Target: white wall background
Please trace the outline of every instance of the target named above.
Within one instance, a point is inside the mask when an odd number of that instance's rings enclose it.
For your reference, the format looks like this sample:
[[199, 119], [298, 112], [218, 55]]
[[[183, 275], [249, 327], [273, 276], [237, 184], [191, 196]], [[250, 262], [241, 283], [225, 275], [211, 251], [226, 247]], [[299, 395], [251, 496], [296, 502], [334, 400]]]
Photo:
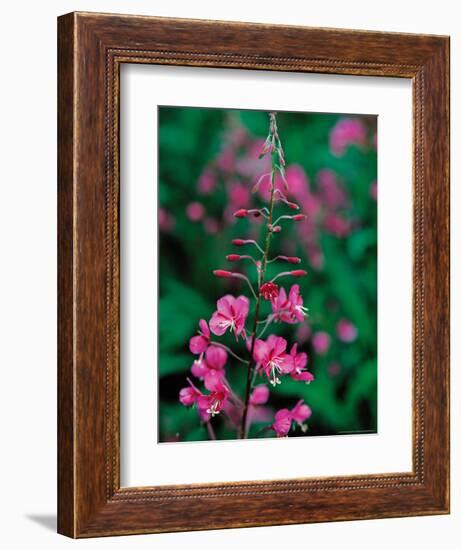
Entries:
[[[0, 137], [1, 141], [0, 210], [0, 370], [1, 374], [0, 397], [1, 448], [0, 455], [0, 492], [1, 542], [3, 548], [65, 548], [76, 545], [86, 548], [210, 548], [263, 547], [268, 550], [292, 545], [301, 548], [387, 549], [391, 547], [427, 549], [437, 547], [450, 550], [458, 547], [461, 530], [461, 410], [457, 397], [461, 392], [459, 331], [461, 318], [459, 284], [460, 270], [459, 247], [461, 226], [458, 215], [460, 196], [456, 183], [461, 177], [458, 151], [460, 146], [461, 26], [456, 2], [448, 0], [403, 2], [395, 0], [377, 3], [361, 0], [332, 0], [314, 3], [297, 0], [235, 0], [231, 2], [175, 0], [154, 3], [146, 0], [49, 0], [42, 2], [11, 1], [3, 5], [0, 36], [2, 51], [0, 90]], [[452, 372], [452, 512], [450, 516], [413, 518], [148, 536], [126, 537], [75, 542], [55, 534], [56, 452], [56, 129], [56, 16], [74, 10], [80, 10], [292, 24], [423, 33], [448, 34], [452, 36], [452, 241], [453, 245], [452, 272]]]

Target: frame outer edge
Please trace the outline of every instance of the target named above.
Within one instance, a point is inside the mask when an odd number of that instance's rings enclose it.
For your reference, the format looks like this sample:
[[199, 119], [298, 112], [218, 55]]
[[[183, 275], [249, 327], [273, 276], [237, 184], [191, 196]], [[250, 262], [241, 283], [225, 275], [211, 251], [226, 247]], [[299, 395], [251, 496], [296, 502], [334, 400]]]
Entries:
[[58, 316], [57, 338], [58, 352], [58, 368], [57, 379], [58, 401], [57, 422], [58, 432], [57, 451], [58, 473], [58, 485], [57, 503], [58, 507], [57, 532], [70, 537], [76, 537], [75, 474], [75, 419], [74, 408], [75, 404], [74, 363], [74, 303], [75, 299], [74, 278], [74, 165], [75, 161], [74, 148], [75, 77], [74, 79], [75, 18], [73, 13], [58, 17], [58, 56], [57, 60], [58, 74], [58, 117], [57, 124], [58, 158], [57, 171], [58, 211], [57, 215], [58, 223]]

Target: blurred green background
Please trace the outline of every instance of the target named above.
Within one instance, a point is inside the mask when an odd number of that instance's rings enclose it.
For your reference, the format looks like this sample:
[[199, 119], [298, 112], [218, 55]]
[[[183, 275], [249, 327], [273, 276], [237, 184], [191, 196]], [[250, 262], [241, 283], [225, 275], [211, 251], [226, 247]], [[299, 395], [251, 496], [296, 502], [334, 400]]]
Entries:
[[[279, 281], [288, 289], [293, 282], [299, 283], [310, 316], [303, 325], [273, 324], [271, 332], [284, 336], [289, 343], [298, 342], [298, 351], [306, 351], [309, 357], [308, 369], [315, 375], [315, 381], [308, 385], [284, 377], [282, 384], [271, 390], [271, 399], [261, 416], [269, 419], [251, 428], [250, 437], [259, 434], [261, 427], [270, 423], [276, 409], [293, 407], [298, 399], [303, 399], [313, 409], [306, 435], [332, 435], [342, 433], [372, 432], [377, 430], [377, 146], [376, 138], [377, 122], [376, 116], [278, 112], [277, 117], [279, 133], [285, 152], [289, 196], [300, 204], [308, 217], [307, 222], [284, 224], [282, 233], [272, 239], [271, 252], [300, 256], [309, 275], [303, 279]], [[188, 350], [189, 339], [196, 333], [200, 317], [208, 320], [215, 310], [216, 299], [227, 293], [249, 295], [242, 281], [214, 278], [211, 270], [229, 268], [224, 255], [243, 252], [230, 244], [233, 238], [259, 238], [263, 226], [254, 221], [234, 219], [232, 214], [236, 209], [264, 205], [264, 187], [252, 195], [251, 188], [267, 167], [266, 159], [257, 160], [268, 130], [268, 112], [180, 107], [158, 107], [159, 162], [158, 177], [159, 209], [159, 441], [191, 441], [209, 439], [206, 430], [200, 423], [196, 409], [185, 408], [178, 400], [179, 391], [186, 385], [194, 357]], [[246, 368], [229, 362], [228, 377], [235, 390], [243, 394]], [[219, 439], [234, 438], [235, 432], [219, 416], [212, 420]], [[237, 266], [251, 274], [250, 263]], [[287, 213], [287, 209], [280, 206], [277, 213]], [[277, 270], [286, 266], [278, 263]]]

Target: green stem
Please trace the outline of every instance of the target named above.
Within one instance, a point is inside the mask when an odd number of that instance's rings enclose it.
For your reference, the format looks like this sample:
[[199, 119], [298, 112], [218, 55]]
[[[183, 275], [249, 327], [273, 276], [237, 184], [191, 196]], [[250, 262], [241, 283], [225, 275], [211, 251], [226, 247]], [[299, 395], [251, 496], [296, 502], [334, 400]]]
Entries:
[[255, 366], [255, 362], [253, 356], [259, 318], [259, 312], [261, 301], [260, 287], [264, 284], [267, 261], [269, 253], [272, 231], [269, 229], [272, 224], [274, 206], [275, 176], [276, 172], [275, 153], [272, 151], [271, 193], [270, 199], [265, 248], [262, 260], [260, 274], [257, 301], [256, 300], [255, 314], [252, 332], [252, 340], [250, 352], [250, 360], [247, 371], [247, 377], [243, 411], [239, 437], [243, 439], [247, 437], [247, 430], [246, 428], [252, 381], [252, 376]]

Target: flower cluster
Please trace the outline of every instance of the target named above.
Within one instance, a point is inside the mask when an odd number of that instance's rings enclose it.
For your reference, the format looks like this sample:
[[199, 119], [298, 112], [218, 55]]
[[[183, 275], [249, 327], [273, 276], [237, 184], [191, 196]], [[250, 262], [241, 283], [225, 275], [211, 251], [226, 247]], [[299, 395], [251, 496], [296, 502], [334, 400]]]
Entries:
[[[255, 271], [256, 286], [242, 270], [218, 269], [213, 271], [215, 277], [243, 281], [251, 296], [227, 294], [217, 300], [216, 309], [208, 320], [200, 319], [198, 333], [190, 338], [189, 349], [195, 357], [190, 371], [197, 383], [188, 378], [188, 385], [179, 391], [179, 401], [186, 406], [196, 406], [200, 419], [207, 424], [208, 432], [212, 439], [216, 438], [212, 423], [213, 416], [222, 414], [229, 425], [234, 427], [240, 438], [246, 438], [253, 422], [270, 422], [272, 411], [266, 406], [270, 398], [270, 389], [264, 382], [256, 385], [256, 380], [263, 378], [275, 389], [286, 376], [297, 382], [311, 383], [315, 377], [307, 370], [308, 358], [306, 353], [298, 350], [298, 344], [294, 343], [290, 346], [285, 338], [272, 334], [263, 337], [274, 323], [302, 324], [308, 315], [298, 284], [293, 284], [288, 288], [279, 285], [278, 279], [306, 277], [307, 271], [298, 268], [279, 271], [275, 276], [268, 278], [267, 269], [269, 264], [298, 265], [301, 261], [299, 257], [280, 255], [270, 258], [270, 246], [272, 238], [283, 231], [283, 224], [304, 222], [306, 217], [298, 203], [288, 199], [289, 186], [285, 170], [285, 158], [277, 127], [276, 114], [270, 112], [269, 133], [261, 148], [259, 156], [264, 173], [257, 178], [252, 190], [267, 198], [267, 206], [247, 209], [246, 191], [234, 184], [233, 219], [248, 218], [266, 224], [262, 243], [252, 238], [239, 238], [232, 241], [234, 247], [245, 248], [245, 254], [230, 253], [226, 257], [228, 263], [247, 261]], [[285, 437], [298, 426], [304, 431], [308, 428], [305, 422], [311, 415], [311, 409], [301, 400], [291, 409], [281, 409], [275, 413], [274, 420], [265, 427], [263, 431], [273, 430], [277, 437]], [[245, 394], [240, 396], [230, 385], [226, 369], [244, 366], [241, 374], [246, 383]], [[199, 182], [199, 188], [202, 193], [209, 193], [214, 188], [211, 172], [204, 172]], [[230, 172], [237, 159], [230, 154], [219, 159], [219, 169]], [[189, 205], [188, 216], [195, 220], [203, 219], [204, 213], [196, 203]], [[352, 336], [350, 327], [342, 327], [346, 339]], [[229, 334], [234, 345], [230, 346], [225, 343]], [[237, 143], [246, 138], [243, 134], [235, 137]], [[282, 208], [282, 212], [276, 218], [275, 210]]]

